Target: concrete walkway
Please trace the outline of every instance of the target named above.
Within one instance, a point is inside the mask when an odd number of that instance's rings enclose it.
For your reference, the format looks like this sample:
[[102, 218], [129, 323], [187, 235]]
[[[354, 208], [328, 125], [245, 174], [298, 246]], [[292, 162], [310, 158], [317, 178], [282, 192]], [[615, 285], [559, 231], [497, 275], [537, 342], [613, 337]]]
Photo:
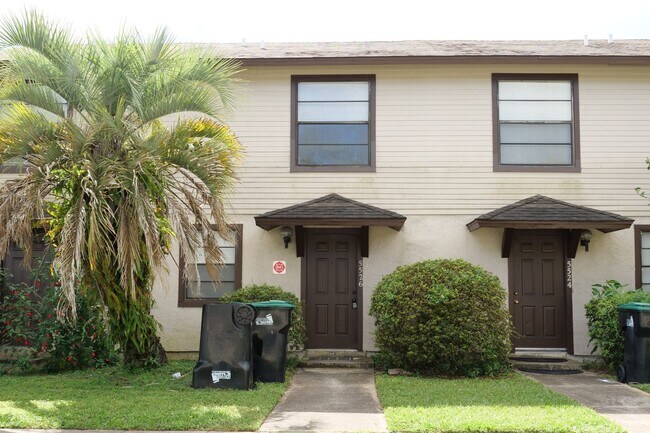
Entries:
[[563, 375], [524, 373], [529, 377], [540, 382], [555, 391], [565, 395], [592, 409], [622, 426], [630, 433], [650, 433], [650, 395], [642, 391], [595, 374], [586, 372], [581, 374]]
[[285, 395], [261, 427], [260, 432], [281, 432], [301, 431], [324, 432], [354, 432], [358, 431], [387, 432], [387, 424], [376, 393], [373, 369], [353, 369], [305, 368], [297, 371]]

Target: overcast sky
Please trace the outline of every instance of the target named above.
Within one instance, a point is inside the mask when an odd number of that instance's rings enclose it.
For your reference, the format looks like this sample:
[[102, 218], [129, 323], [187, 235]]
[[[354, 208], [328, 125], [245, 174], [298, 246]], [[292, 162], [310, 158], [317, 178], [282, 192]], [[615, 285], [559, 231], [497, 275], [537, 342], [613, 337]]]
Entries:
[[615, 39], [650, 38], [650, 0], [447, 0], [443, 1], [381, 0], [157, 0], [0, 0], [0, 16], [20, 12], [26, 8], [35, 8], [58, 20], [68, 23], [82, 35], [89, 28], [109, 37], [115, 35], [122, 25], [136, 27], [144, 35], [161, 26], [167, 26], [180, 42], [217, 42], [302, 41], [398, 40], [417, 39], [582, 39], [586, 33], [590, 39], [606, 39], [611, 32]]

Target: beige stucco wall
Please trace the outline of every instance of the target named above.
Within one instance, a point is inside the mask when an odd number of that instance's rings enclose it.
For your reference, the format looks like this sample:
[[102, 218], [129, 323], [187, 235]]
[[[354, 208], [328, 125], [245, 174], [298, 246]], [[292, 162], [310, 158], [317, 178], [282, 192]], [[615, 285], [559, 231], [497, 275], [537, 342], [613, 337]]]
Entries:
[[[501, 258], [502, 229], [483, 229], [470, 233], [464, 225], [468, 221], [464, 216], [410, 216], [400, 233], [385, 227], [371, 227], [370, 232], [370, 256], [364, 259], [363, 318], [363, 350], [374, 350], [372, 335], [374, 328], [373, 318], [367, 314], [373, 289], [381, 277], [400, 265], [431, 258], [462, 258], [484, 267], [495, 274], [507, 288], [508, 274], [508, 260]], [[584, 305], [590, 298], [592, 284], [613, 278], [632, 286], [634, 279], [634, 246], [632, 229], [606, 234], [595, 232], [588, 253], [581, 247], [572, 263], [573, 277], [574, 348], [577, 355], [587, 355], [591, 353], [588, 341]], [[295, 256], [295, 243], [291, 243], [288, 249], [284, 249], [277, 229], [269, 232], [255, 226], [252, 217], [237, 220], [244, 224], [243, 239], [243, 283], [267, 283], [279, 285], [300, 296], [300, 272], [301, 260]], [[164, 325], [163, 343], [169, 351], [194, 351], [198, 349], [200, 326], [200, 308], [177, 308], [178, 294], [178, 271], [170, 260], [170, 271], [156, 285], [155, 295], [157, 300], [156, 318]], [[274, 275], [270, 266], [274, 260], [286, 260], [288, 272], [284, 275]]]

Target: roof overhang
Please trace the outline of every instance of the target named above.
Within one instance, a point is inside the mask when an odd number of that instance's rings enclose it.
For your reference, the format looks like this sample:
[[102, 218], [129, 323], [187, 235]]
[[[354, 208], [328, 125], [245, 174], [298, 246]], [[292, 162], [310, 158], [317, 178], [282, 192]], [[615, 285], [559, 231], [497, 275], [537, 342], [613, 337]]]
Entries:
[[270, 230], [284, 225], [330, 227], [353, 227], [384, 226], [399, 231], [403, 227], [406, 217], [394, 212], [346, 198], [336, 194], [330, 194], [307, 202], [267, 212], [255, 217], [256, 225], [266, 230]]
[[281, 226], [290, 225], [313, 226], [321, 227], [325, 228], [330, 227], [351, 227], [374, 226], [383, 226], [391, 228], [398, 231], [402, 228], [406, 218], [382, 219], [343, 218], [330, 218], [326, 220], [317, 218], [266, 218], [260, 216], [255, 217], [256, 225], [268, 231]]
[[264, 66], [321, 66], [378, 65], [434, 65], [438, 64], [449, 65], [480, 64], [533, 64], [564, 65], [569, 64], [592, 65], [625, 66], [650, 66], [650, 56], [577, 56], [503, 55], [465, 56], [457, 56], [351, 56], [329, 57], [257, 57], [233, 58], [241, 63], [243, 67]]
[[615, 41], [592, 39], [586, 45], [583, 39], [573, 40], [422, 40], [386, 41], [318, 42], [280, 42], [228, 44], [186, 44], [182, 46], [199, 48], [239, 62], [246, 67], [255, 66], [358, 65], [454, 64], [590, 64], [628, 66], [650, 65], [650, 40], [619, 39]]
[[482, 219], [478, 218], [467, 224], [469, 231], [473, 231], [482, 228], [500, 228], [523, 229], [592, 229], [607, 233], [628, 228], [632, 225], [633, 220], [629, 221], [596, 222], [592, 221], [545, 221], [541, 220], [537, 221], [532, 220], [520, 221], [513, 221], [503, 220], [495, 221], [487, 219]]
[[500, 208], [480, 216], [468, 223], [467, 228], [471, 231], [486, 227], [512, 229], [567, 229], [571, 230], [584, 229], [593, 229], [606, 233], [628, 228], [633, 224], [634, 220], [617, 214], [587, 207], [573, 204], [540, 195], [536, 195]]

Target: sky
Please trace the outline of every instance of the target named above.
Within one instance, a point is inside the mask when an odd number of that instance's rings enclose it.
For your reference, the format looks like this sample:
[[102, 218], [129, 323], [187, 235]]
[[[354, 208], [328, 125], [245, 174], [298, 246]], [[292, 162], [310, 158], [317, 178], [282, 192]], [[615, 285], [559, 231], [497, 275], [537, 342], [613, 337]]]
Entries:
[[70, 25], [80, 36], [91, 30], [111, 39], [123, 26], [136, 28], [143, 34], [151, 34], [156, 28], [165, 26], [175, 35], [178, 42], [239, 42], [354, 41], [428, 39], [583, 39], [585, 34], [591, 39], [606, 39], [610, 33], [616, 39], [650, 38], [650, 0], [433, 0], [425, 1], [403, 0], [182, 0], [0, 0], [0, 17], [22, 12], [25, 8], [40, 10], [50, 17]]

